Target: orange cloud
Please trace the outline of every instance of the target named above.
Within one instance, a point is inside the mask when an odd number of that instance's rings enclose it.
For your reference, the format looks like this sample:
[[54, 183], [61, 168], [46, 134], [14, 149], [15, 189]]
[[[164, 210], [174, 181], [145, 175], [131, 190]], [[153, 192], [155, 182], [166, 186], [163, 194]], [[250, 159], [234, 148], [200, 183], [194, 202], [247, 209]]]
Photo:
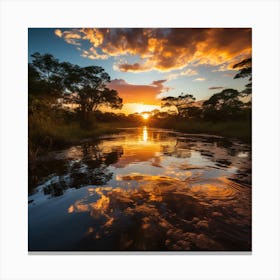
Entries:
[[61, 38], [63, 33], [62, 32], [60, 29], [56, 29], [55, 31], [55, 35]]
[[150, 68], [146, 65], [137, 63], [131, 64], [126, 63], [122, 64], [117, 64], [115, 65], [115, 69], [119, 70], [123, 72], [139, 72], [150, 71]]
[[82, 44], [78, 41], [83, 38], [82, 37], [79, 30], [63, 31], [63, 33], [60, 29], [56, 29], [55, 31], [55, 35], [57, 35], [59, 37], [64, 39], [68, 44], [76, 45], [80, 45]]
[[116, 79], [111, 81], [109, 87], [118, 91], [120, 96], [123, 100], [124, 103], [140, 103], [156, 105], [161, 103], [159, 99], [157, 99], [157, 95], [161, 93], [169, 91], [170, 88], [163, 85], [166, 80], [160, 80], [152, 82], [152, 84], [148, 85], [140, 85], [130, 84], [125, 81], [126, 80], [120, 79]]
[[92, 46], [88, 51], [83, 49], [81, 57], [82, 55], [82, 57], [86, 57], [92, 59], [107, 59], [108, 57], [108, 55], [103, 54], [99, 54], [96, 49], [95, 50]]
[[128, 72], [140, 72], [154, 70], [165, 72], [177, 69], [181, 69], [189, 65], [196, 65], [205, 64], [218, 66], [223, 65], [220, 70], [230, 69], [234, 63], [241, 60], [246, 57], [251, 55], [252, 43], [251, 32], [251, 28], [177, 28], [165, 29], [161, 28], [157, 29], [133, 28], [120, 28], [102, 29], [91, 28], [87, 29], [78, 29], [63, 31], [55, 31], [56, 35], [64, 39], [71, 44], [80, 44], [80, 40], [88, 40], [91, 44], [92, 49], [82, 54], [92, 59], [104, 59], [110, 56], [119, 57], [126, 55], [138, 56], [138, 62], [130, 63], [119, 61], [115, 66], [119, 71]]

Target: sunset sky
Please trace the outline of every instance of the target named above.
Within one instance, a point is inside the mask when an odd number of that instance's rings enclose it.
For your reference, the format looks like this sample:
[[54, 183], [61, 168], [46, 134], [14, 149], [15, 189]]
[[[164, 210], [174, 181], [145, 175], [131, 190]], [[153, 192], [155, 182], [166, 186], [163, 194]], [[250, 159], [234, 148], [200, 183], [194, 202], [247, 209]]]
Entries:
[[110, 86], [118, 91], [124, 102], [122, 112], [130, 113], [153, 110], [160, 107], [160, 98], [168, 96], [177, 96], [183, 93], [193, 94], [197, 101], [206, 99], [225, 88], [243, 89], [247, 81], [243, 79], [232, 79], [236, 72], [232, 70], [232, 65], [251, 55], [252, 48], [251, 35], [251, 29], [247, 28], [208, 28], [181, 28], [177, 29], [171, 28], [148, 29], [130, 28], [101, 29], [91, 28], [29, 28], [29, 61], [31, 61], [30, 55], [35, 52], [50, 53], [61, 61], [67, 61], [82, 66], [95, 65], [102, 66], [112, 79]]

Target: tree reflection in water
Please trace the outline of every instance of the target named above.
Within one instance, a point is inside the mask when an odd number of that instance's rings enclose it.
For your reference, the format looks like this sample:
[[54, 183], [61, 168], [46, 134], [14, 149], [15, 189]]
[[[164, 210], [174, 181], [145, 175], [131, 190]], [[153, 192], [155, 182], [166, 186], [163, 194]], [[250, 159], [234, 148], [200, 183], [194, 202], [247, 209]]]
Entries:
[[[37, 180], [43, 182], [44, 178], [48, 182], [43, 189], [45, 194], [49, 194], [53, 196], [61, 196], [67, 188], [75, 188], [77, 189], [87, 185], [102, 185], [109, 181], [112, 177], [113, 173], [108, 170], [108, 166], [117, 162], [123, 151], [122, 147], [113, 147], [109, 152], [102, 152], [97, 144], [95, 145], [87, 143], [74, 148], [73, 158], [66, 157], [62, 158], [58, 156], [56, 159], [50, 158], [49, 161], [45, 160], [43, 164], [43, 169], [48, 171], [52, 177], [50, 181], [48, 176], [44, 177], [44, 173], [41, 178]], [[39, 163], [37, 169], [33, 169], [33, 173], [37, 174], [42, 165]], [[34, 174], [30, 174], [31, 178]], [[75, 158], [76, 155], [79, 158]]]

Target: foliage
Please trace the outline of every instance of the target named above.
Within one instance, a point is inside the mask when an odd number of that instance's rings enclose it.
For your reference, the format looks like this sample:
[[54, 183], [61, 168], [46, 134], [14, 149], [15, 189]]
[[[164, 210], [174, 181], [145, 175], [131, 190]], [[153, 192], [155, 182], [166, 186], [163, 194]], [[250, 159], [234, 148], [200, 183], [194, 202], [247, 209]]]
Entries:
[[204, 114], [204, 118], [207, 119], [213, 120], [218, 119], [222, 120], [225, 119], [232, 119], [236, 118], [239, 112], [241, 111], [244, 104], [240, 99], [240, 94], [237, 90], [231, 89], [226, 89], [216, 94], [215, 94], [208, 99], [208, 100], [203, 103]]
[[107, 85], [110, 81], [110, 76], [105, 72], [103, 68], [96, 66], [80, 67], [77, 65], [73, 65], [69, 63], [62, 63], [65, 72], [64, 85], [68, 91], [64, 95], [64, 101], [69, 103], [73, 103], [78, 105], [78, 110], [81, 114], [83, 122], [88, 122], [88, 116], [89, 112], [96, 111], [101, 105], [109, 107], [115, 109], [122, 109], [122, 99], [118, 95], [118, 91], [108, 88]]
[[[59, 146], [79, 141], [84, 138], [93, 138], [102, 134], [116, 131], [115, 127], [126, 127], [144, 125], [176, 129], [182, 131], [193, 133], [210, 133], [228, 136], [234, 136], [249, 140], [251, 133], [251, 102], [243, 100], [250, 95], [244, 91], [240, 92], [234, 89], [226, 89], [213, 95], [200, 106], [195, 103], [195, 98], [190, 94], [182, 94], [177, 97], [166, 97], [162, 99], [162, 106], [170, 109], [164, 112], [157, 110], [151, 111], [148, 123], [144, 121], [141, 114], [136, 113], [128, 115], [99, 111], [100, 107], [105, 106], [119, 110], [122, 106], [122, 101], [117, 91], [109, 88], [110, 77], [101, 67], [95, 66], [82, 67], [66, 62], [60, 62], [51, 55], [36, 53], [32, 55], [33, 61], [28, 64], [28, 102], [29, 124], [29, 156], [31, 160], [36, 158], [40, 151]], [[251, 60], [245, 60], [233, 67], [240, 69], [235, 78], [251, 78]], [[62, 104], [68, 103], [75, 104], [75, 111], [70, 110], [63, 106], [59, 106], [58, 100], [62, 100]]]
[[203, 113], [203, 112], [202, 108], [200, 108], [195, 106], [191, 106], [193, 107], [188, 107], [187, 114], [188, 112], [188, 117], [191, 119], [197, 119], [201, 118], [201, 117]]
[[[243, 78], [248, 78], [250, 83], [246, 84], [245, 89], [240, 92], [235, 89], [225, 89], [213, 95], [207, 100], [203, 102], [202, 106], [194, 105], [195, 98], [191, 95], [182, 93], [177, 97], [168, 96], [162, 99], [161, 107], [175, 107], [177, 110], [177, 120], [184, 119], [189, 121], [191, 119], [201, 119], [213, 121], [240, 120], [249, 120], [251, 117], [251, 105], [252, 83], [252, 58], [247, 58], [238, 63], [233, 66], [233, 69], [238, 69], [238, 73], [234, 77], [234, 79]], [[165, 119], [170, 118], [172, 114], [168, 113], [158, 113], [153, 116], [156, 118], [161, 118]]]
[[176, 107], [177, 111], [179, 116], [183, 117], [188, 115], [188, 111], [190, 107], [192, 107], [193, 102], [194, 104], [195, 98], [190, 94], [186, 94], [180, 93], [182, 94], [177, 97], [169, 96], [162, 99], [161, 102], [161, 107], [172, 107], [172, 106]]
[[89, 126], [90, 112], [95, 111], [101, 106], [107, 106], [114, 109], [120, 109], [122, 106], [122, 99], [118, 96], [118, 92], [115, 90], [107, 87], [110, 81], [110, 76], [106, 73], [102, 67], [94, 66], [81, 67], [67, 62], [60, 62], [50, 54], [41, 54], [37, 52], [31, 55], [33, 59], [31, 64], [29, 64], [29, 101], [30, 108], [33, 107], [32, 111], [39, 108], [34, 106], [42, 101], [53, 105], [58, 99], [58, 97], [63, 98], [64, 103], [71, 103], [77, 105], [78, 116], [81, 117], [80, 122], [82, 126]]
[[245, 89], [241, 93], [245, 96], [251, 95], [252, 93], [252, 57], [245, 59], [238, 63], [233, 66], [233, 69], [238, 69], [239, 71], [234, 77], [234, 79], [243, 78], [248, 78], [249, 83], [245, 85]]
[[63, 90], [63, 82], [62, 84], [63, 77], [63, 73], [60, 62], [50, 54], [45, 54], [41, 55], [41, 54], [37, 52], [31, 55], [32, 59], [33, 58], [30, 71], [30, 75], [37, 78], [37, 81], [41, 82], [42, 89], [44, 89], [46, 94], [50, 97], [58, 97]]
[[155, 119], [151, 120], [150, 125], [153, 127], [157, 127], [161, 128], [170, 129], [187, 133], [202, 134], [207, 134], [223, 136], [228, 137], [241, 139], [247, 142], [251, 142], [251, 119], [239, 120], [235, 120], [211, 121], [203, 119], [191, 119], [187, 121], [184, 119], [174, 119], [174, 115], [173, 118], [159, 119]]

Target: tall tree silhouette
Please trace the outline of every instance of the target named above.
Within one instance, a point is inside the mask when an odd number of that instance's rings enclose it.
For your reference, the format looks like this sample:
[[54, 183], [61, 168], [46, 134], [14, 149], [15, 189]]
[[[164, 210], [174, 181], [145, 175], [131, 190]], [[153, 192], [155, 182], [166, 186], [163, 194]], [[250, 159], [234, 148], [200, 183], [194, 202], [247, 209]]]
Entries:
[[237, 116], [238, 112], [240, 112], [243, 107], [244, 103], [240, 100], [240, 92], [234, 89], [226, 89], [222, 91], [213, 95], [207, 100], [203, 103], [204, 115], [205, 118], [207, 119], [222, 120], [227, 119], [234, 118]]
[[68, 91], [65, 94], [66, 99], [69, 102], [74, 103], [78, 105], [78, 110], [81, 114], [82, 122], [87, 123], [89, 119], [89, 113], [98, 109], [101, 105], [109, 107], [115, 109], [122, 109], [122, 99], [118, 96], [118, 92], [114, 89], [110, 89], [107, 87], [110, 81], [110, 76], [106, 73], [102, 67], [95, 66], [81, 67], [77, 65], [73, 65], [69, 63], [63, 63], [62, 66], [64, 69], [66, 74], [64, 80], [64, 84]]
[[247, 58], [238, 63], [234, 65], [233, 64], [233, 69], [238, 69], [238, 73], [234, 76], [234, 79], [243, 78], [248, 78], [249, 83], [245, 85], [245, 89], [241, 92], [243, 95], [243, 96], [247, 96], [252, 94], [252, 58], [250, 57], [251, 58]]

